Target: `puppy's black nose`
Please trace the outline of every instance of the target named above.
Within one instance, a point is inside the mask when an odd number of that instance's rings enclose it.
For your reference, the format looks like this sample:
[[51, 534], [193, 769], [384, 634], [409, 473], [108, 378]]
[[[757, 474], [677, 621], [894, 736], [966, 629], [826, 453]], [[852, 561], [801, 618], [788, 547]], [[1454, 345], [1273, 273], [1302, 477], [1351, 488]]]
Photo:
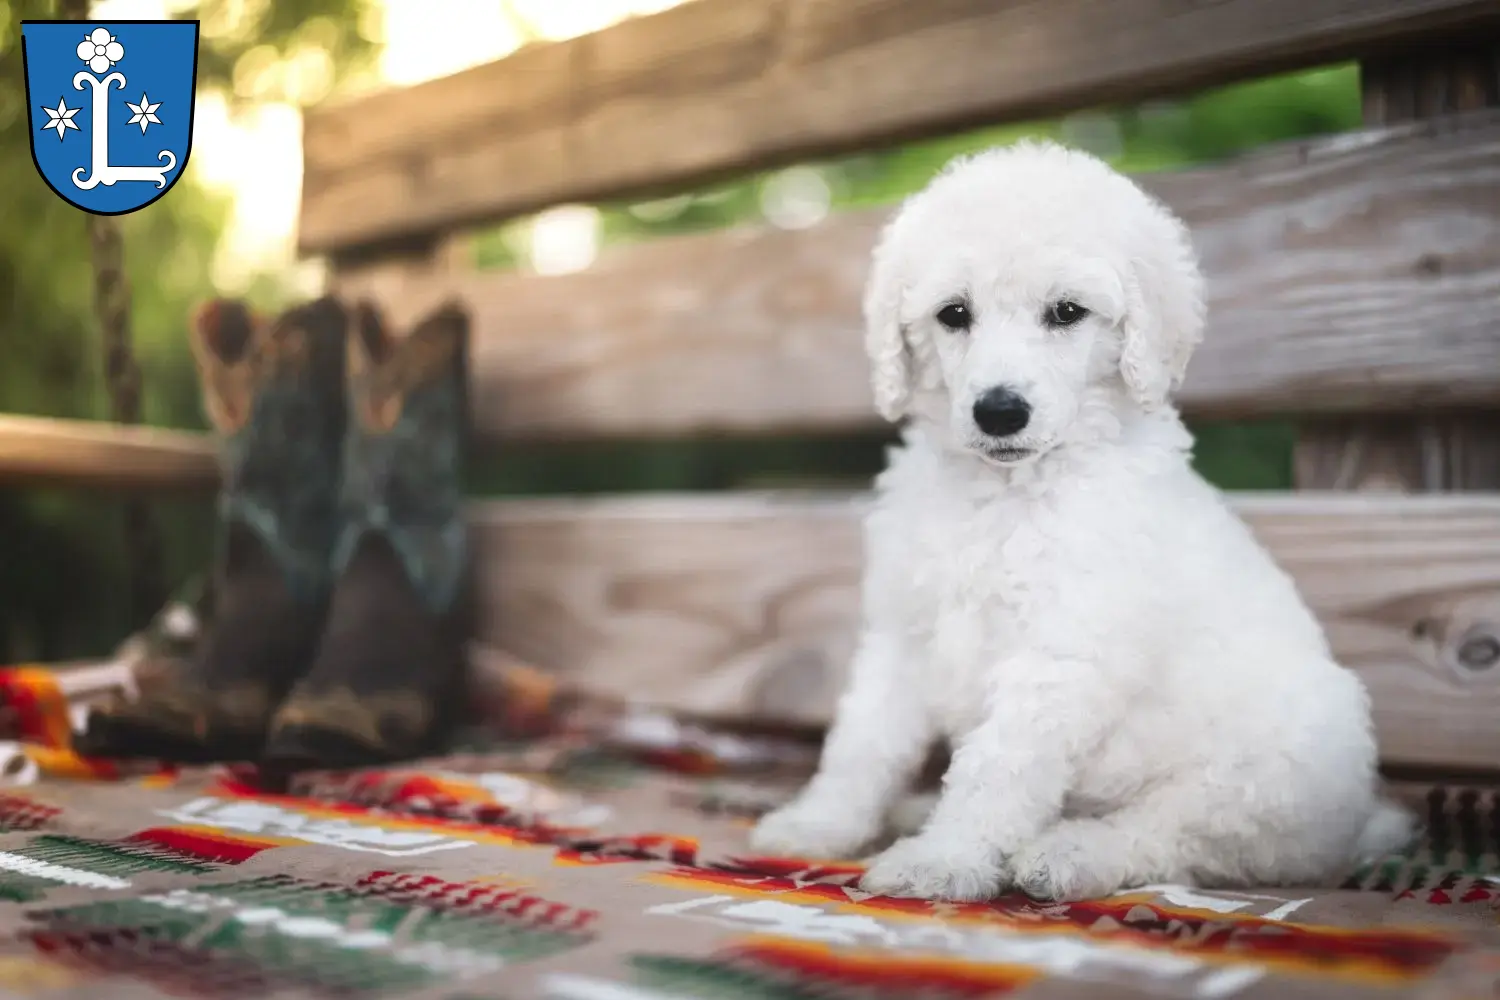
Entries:
[[987, 435], [995, 437], [1006, 437], [1018, 433], [1028, 424], [1032, 408], [1024, 398], [1007, 388], [997, 387], [984, 392], [973, 405], [973, 418], [978, 428]]

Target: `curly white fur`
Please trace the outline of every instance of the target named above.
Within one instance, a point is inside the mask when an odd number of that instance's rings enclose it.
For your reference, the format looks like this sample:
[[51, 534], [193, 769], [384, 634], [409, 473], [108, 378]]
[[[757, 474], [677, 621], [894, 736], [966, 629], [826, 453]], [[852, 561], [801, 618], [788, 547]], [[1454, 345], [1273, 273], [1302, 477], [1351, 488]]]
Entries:
[[[1212, 885], [1313, 883], [1411, 836], [1411, 817], [1378, 797], [1370, 708], [1362, 682], [1332, 660], [1324, 635], [1289, 579], [1189, 462], [1191, 440], [1169, 398], [1203, 332], [1203, 286], [1186, 228], [1164, 208], [1096, 158], [1048, 144], [1020, 144], [957, 161], [900, 209], [876, 248], [865, 304], [874, 396], [887, 419], [911, 418], [867, 518], [862, 640], [815, 778], [792, 803], [763, 819], [751, 837], [755, 850], [823, 857], [852, 857], [876, 839], [935, 739], [947, 738], [955, 750], [933, 811], [921, 829], [874, 858], [861, 884], [869, 892], [979, 900], [1014, 887], [1040, 898], [1077, 899], [1156, 882]], [[974, 401], [1001, 386], [1030, 403], [1029, 423], [998, 445], [975, 424]], [[1064, 299], [1089, 310], [1083, 321], [1062, 329], [1046, 310]], [[951, 302], [966, 302], [973, 325], [949, 330], [935, 315]]]

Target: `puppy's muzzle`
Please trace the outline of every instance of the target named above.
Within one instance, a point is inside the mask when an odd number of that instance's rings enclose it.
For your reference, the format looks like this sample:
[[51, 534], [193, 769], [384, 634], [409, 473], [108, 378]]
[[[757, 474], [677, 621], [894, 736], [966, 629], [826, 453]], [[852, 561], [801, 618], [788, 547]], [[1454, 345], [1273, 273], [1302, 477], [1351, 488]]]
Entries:
[[1025, 428], [1029, 422], [1032, 410], [1030, 404], [1020, 395], [1005, 387], [997, 387], [985, 391], [973, 404], [972, 414], [975, 424], [981, 432], [990, 437], [1001, 438], [1013, 436]]

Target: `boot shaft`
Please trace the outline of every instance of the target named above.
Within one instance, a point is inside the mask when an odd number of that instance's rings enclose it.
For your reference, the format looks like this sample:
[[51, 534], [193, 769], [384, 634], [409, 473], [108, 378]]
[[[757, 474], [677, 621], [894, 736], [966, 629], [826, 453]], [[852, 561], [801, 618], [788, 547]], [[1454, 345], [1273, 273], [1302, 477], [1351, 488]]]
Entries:
[[467, 313], [458, 305], [447, 305], [422, 319], [406, 337], [393, 336], [373, 309], [362, 305], [355, 310], [347, 348], [348, 423], [344, 440], [341, 499], [342, 533], [332, 561], [336, 576], [345, 572], [362, 540], [372, 534], [382, 536], [397, 556], [412, 586], [431, 613], [451, 613], [462, 591], [467, 559], [467, 534], [463, 516], [463, 471], [467, 448], [467, 356], [469, 323]]
[[338, 529], [339, 457], [346, 425], [344, 375], [347, 310], [330, 297], [289, 310], [270, 322], [257, 318], [239, 302], [215, 301], [200, 309], [191, 340], [206, 412], [220, 439], [221, 491], [219, 496], [222, 559], [233, 560], [236, 537], [253, 538], [274, 558], [296, 598], [311, 602], [325, 597], [332, 578], [328, 562]]

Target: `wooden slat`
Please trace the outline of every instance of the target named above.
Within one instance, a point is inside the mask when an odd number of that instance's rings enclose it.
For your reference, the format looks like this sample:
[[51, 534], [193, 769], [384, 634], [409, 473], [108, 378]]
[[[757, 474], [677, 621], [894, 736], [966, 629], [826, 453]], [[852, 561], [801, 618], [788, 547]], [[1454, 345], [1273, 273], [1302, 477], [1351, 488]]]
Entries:
[[[607, 693], [709, 714], [765, 714], [792, 721], [826, 720], [852, 646], [861, 551], [857, 521], [862, 498], [728, 495], [489, 503], [474, 510], [483, 598], [483, 640]], [[1500, 665], [1465, 667], [1461, 656], [1480, 662], [1488, 652], [1482, 637], [1500, 636], [1500, 496], [1408, 498], [1329, 494], [1237, 496], [1238, 510], [1291, 574], [1325, 624], [1340, 661], [1359, 671], [1371, 688], [1383, 754], [1393, 762], [1500, 768]]]
[[[1480, 404], [1500, 394], [1500, 113], [1484, 113], [1273, 148], [1233, 165], [1147, 177], [1147, 184], [1189, 220], [1210, 279], [1210, 332], [1190, 371], [1181, 402], [1198, 415], [1245, 415], [1284, 411], [1402, 410], [1411, 406]], [[871, 246], [887, 211], [842, 214], [807, 232], [747, 229], [670, 239], [614, 251], [585, 273], [558, 277], [461, 273], [446, 267], [388, 264], [341, 275], [341, 289], [373, 296], [405, 320], [456, 291], [476, 312], [474, 419], [488, 436], [522, 438], [653, 435], [714, 431], [836, 430], [871, 424], [874, 419], [859, 331], [859, 303]]]
[[[1500, 489], [1500, 413], [1415, 412], [1373, 419], [1361, 416], [1301, 421], [1294, 451], [1294, 483], [1300, 487], [1320, 489], [1359, 489], [1409, 492]], [[1370, 125], [1387, 125], [1485, 108], [1500, 109], [1500, 33], [1499, 29], [1488, 36], [1470, 37], [1452, 46], [1425, 46], [1391, 53], [1360, 66], [1365, 120]], [[1489, 321], [1490, 336], [1500, 344], [1500, 316]], [[1500, 201], [1500, 189], [1492, 196]]]
[[700, 181], [713, 176], [979, 125], [1202, 88], [1258, 74], [1364, 54], [1395, 39], [1412, 40], [1500, 18], [1492, 0], [1050, 0], [702, 0], [574, 40], [526, 49], [504, 60], [433, 82], [314, 111], [306, 118], [301, 246], [318, 253], [422, 235], [450, 226], [516, 214], [562, 201], [597, 199]]
[[82, 421], [0, 415], [0, 483], [15, 485], [64, 484], [112, 489], [209, 488], [216, 483], [218, 475], [213, 444], [207, 436], [192, 433]]

